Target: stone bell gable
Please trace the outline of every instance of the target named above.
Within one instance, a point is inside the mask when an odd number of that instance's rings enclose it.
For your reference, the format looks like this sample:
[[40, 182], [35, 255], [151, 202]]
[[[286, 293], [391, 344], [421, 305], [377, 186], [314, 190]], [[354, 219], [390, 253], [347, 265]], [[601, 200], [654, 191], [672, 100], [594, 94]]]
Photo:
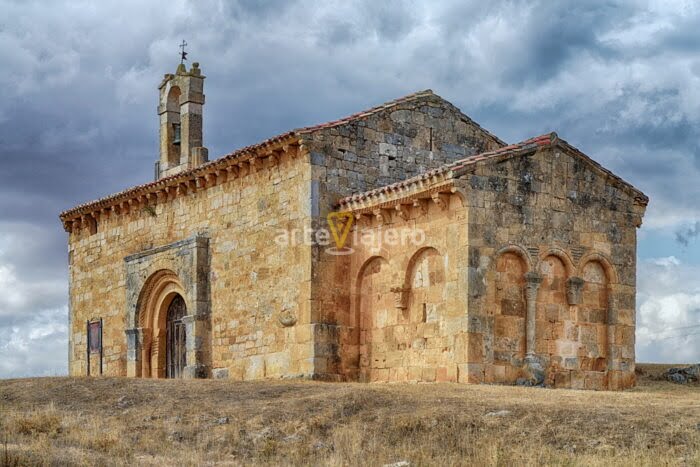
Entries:
[[[204, 92], [202, 70], [195, 64], [166, 75], [159, 88], [160, 149], [155, 180], [65, 211], [60, 215], [69, 243], [70, 308], [69, 365], [71, 375], [99, 374], [151, 378], [208, 377], [242, 380], [300, 377], [338, 381], [443, 381], [540, 384], [598, 389], [621, 389], [634, 384], [634, 318], [636, 235], [648, 198], [552, 133], [508, 146], [432, 91], [421, 91], [330, 123], [296, 129], [209, 161], [201, 132]], [[318, 235], [331, 227], [330, 215], [349, 219], [346, 244], [332, 246]], [[363, 234], [379, 240], [392, 231], [413, 243], [363, 242]], [[88, 333], [100, 322], [101, 340], [88, 342]]]
[[159, 87], [160, 95], [158, 110], [160, 122], [160, 157], [156, 163], [155, 178], [157, 179], [191, 169], [200, 165], [208, 160], [208, 151], [203, 145], [203, 107], [205, 99], [204, 90], [204, 77], [201, 73], [198, 62], [194, 62], [189, 72], [183, 63], [179, 65], [175, 74], [165, 74], [164, 78]]

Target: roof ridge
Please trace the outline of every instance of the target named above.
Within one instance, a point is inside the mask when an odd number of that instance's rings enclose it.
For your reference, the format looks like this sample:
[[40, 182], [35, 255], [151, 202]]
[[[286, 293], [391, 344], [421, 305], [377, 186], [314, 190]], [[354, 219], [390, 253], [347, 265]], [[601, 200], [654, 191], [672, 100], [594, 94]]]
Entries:
[[305, 134], [322, 129], [336, 127], [350, 122], [357, 119], [366, 117], [398, 105], [427, 96], [436, 96], [443, 100], [445, 100], [437, 95], [430, 89], [414, 92], [401, 97], [390, 100], [370, 108], [354, 113], [338, 119], [314, 125], [298, 128], [292, 131], [301, 134]]
[[466, 114], [458, 107], [449, 100], [436, 93], [432, 94], [447, 104], [457, 112], [462, 117], [468, 121], [465, 123], [468, 123], [474, 126], [504, 146], [508, 144], [503, 140], [498, 137], [498, 136], [486, 129], [468, 115]]

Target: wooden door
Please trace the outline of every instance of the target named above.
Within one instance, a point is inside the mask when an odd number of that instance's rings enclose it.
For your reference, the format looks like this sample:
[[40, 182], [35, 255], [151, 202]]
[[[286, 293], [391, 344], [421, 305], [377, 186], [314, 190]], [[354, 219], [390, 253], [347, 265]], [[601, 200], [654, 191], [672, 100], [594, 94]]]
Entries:
[[186, 313], [186, 306], [182, 297], [178, 295], [173, 300], [169, 306], [167, 315], [166, 340], [166, 356], [167, 360], [166, 373], [166, 378], [181, 378], [186, 364], [186, 336], [185, 325], [182, 320]]

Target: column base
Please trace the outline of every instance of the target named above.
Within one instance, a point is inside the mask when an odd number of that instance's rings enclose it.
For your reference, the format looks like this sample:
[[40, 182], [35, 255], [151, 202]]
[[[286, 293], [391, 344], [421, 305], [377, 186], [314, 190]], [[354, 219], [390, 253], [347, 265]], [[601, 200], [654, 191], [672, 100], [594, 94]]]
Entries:
[[208, 378], [208, 369], [206, 365], [201, 364], [197, 363], [199, 364], [185, 366], [183, 373], [183, 378], [187, 379]]
[[529, 355], [525, 357], [524, 362], [523, 370], [524, 370], [527, 382], [532, 386], [543, 386], [545, 379], [546, 375], [546, 371], [537, 357], [533, 355]]

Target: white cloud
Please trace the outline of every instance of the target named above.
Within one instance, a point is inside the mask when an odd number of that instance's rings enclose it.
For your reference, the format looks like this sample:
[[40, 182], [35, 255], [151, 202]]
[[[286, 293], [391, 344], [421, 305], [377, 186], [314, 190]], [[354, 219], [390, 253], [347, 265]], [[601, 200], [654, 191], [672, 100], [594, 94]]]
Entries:
[[697, 280], [700, 275], [700, 266], [685, 265], [678, 259], [672, 256], [643, 261], [638, 264], [638, 301], [636, 342], [637, 360], [645, 362], [664, 362], [679, 363], [700, 362], [700, 284]]
[[[35, 242], [40, 242], [42, 237], [38, 234], [33, 237], [29, 234], [33, 229], [18, 231], [18, 227], [0, 223], [3, 233], [0, 237], [0, 315], [0, 378], [39, 375], [59, 375], [67, 373], [67, 320], [68, 316], [66, 303], [67, 287], [65, 279], [62, 275], [47, 278], [39, 274], [35, 276], [28, 275], [18, 276], [17, 268], [9, 261], [10, 253], [16, 253], [23, 250], [31, 255]], [[22, 256], [11, 256], [18, 259]]]
[[0, 378], [32, 376], [54, 376], [67, 374], [67, 357], [68, 353], [67, 338], [67, 307], [57, 309], [40, 310], [11, 326], [0, 326]]

